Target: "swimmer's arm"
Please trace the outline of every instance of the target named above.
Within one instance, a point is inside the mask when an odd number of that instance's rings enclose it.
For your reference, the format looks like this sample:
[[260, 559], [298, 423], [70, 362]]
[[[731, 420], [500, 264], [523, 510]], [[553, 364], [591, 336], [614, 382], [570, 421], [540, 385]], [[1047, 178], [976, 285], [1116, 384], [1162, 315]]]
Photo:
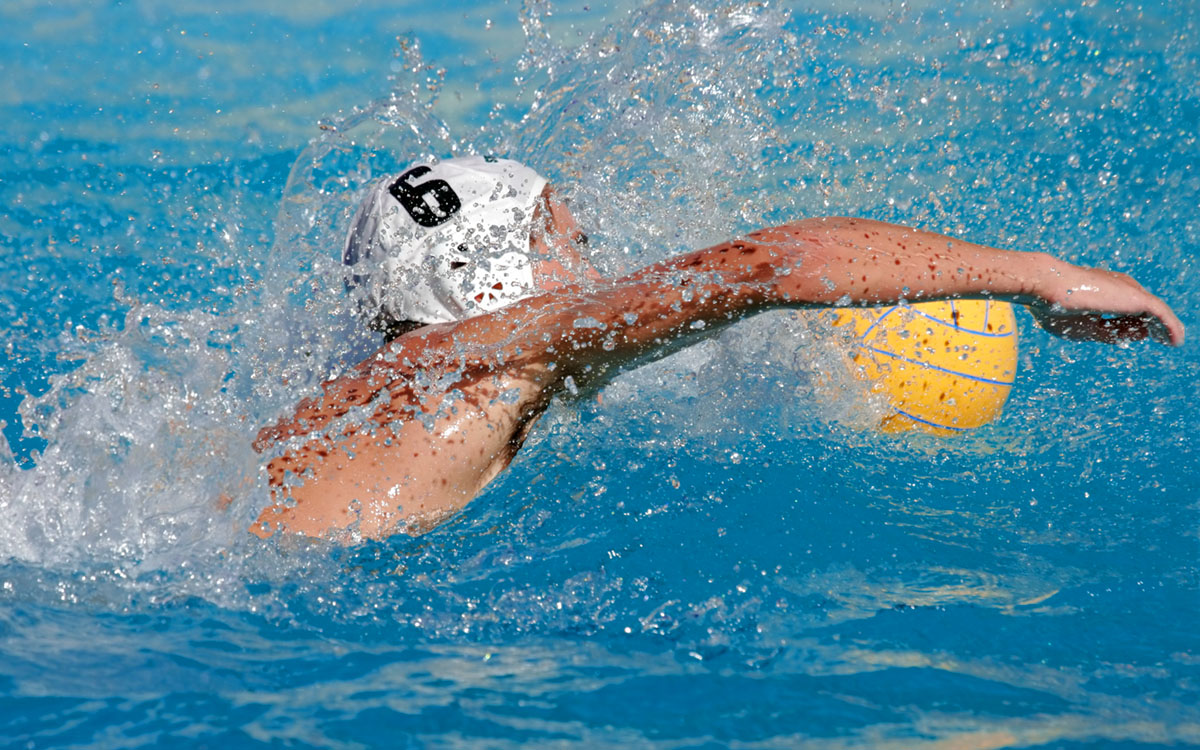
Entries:
[[798, 243], [817, 250], [802, 253], [795, 285], [784, 281], [780, 287], [808, 301], [816, 291], [817, 304], [887, 305], [901, 299], [916, 301], [975, 297], [1005, 300], [1028, 306], [1041, 325], [1053, 334], [1069, 338], [1109, 343], [1150, 338], [1177, 346], [1183, 342], [1183, 325], [1167, 305], [1125, 274], [1077, 266], [1044, 254], [1000, 250], [933, 233], [870, 220], [835, 218], [809, 220], [752, 234], [747, 239], [792, 250]]
[[1075, 266], [1044, 254], [1004, 251], [918, 230], [868, 220], [835, 218], [806, 220], [753, 233], [744, 238], [680, 256], [649, 267], [592, 291], [531, 298], [496, 314], [459, 323], [460, 329], [507, 327], [510, 350], [516, 356], [544, 351], [546, 360], [562, 366], [559, 373], [577, 375], [595, 364], [621, 364], [700, 332], [709, 332], [739, 318], [772, 308], [894, 304], [902, 300], [917, 301], [963, 298], [1000, 299], [1028, 305], [1048, 331], [1071, 338], [1112, 342], [1150, 337], [1176, 345], [1183, 341], [1183, 326], [1168, 307], [1126, 275]]
[[1000, 250], [933, 233], [865, 219], [826, 218], [806, 220], [753, 233], [743, 239], [664, 263], [671, 268], [719, 269], [733, 267], [734, 273], [723, 272], [723, 278], [740, 284], [766, 283], [766, 304], [805, 307], [892, 304], [901, 300], [916, 301], [963, 298], [984, 298], [1005, 300], [1029, 306], [1039, 321], [1057, 336], [1109, 342], [1150, 337], [1176, 346], [1183, 341], [1183, 326], [1167, 305], [1124, 274], [1076, 266], [1044, 254]]

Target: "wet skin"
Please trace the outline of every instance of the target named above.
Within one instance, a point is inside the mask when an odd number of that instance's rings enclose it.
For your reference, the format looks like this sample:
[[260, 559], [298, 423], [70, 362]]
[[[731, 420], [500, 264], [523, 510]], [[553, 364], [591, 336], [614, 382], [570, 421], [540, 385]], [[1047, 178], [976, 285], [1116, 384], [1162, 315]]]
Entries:
[[260, 432], [255, 449], [277, 453], [267, 466], [273, 499], [251, 530], [262, 537], [280, 532], [310, 535], [379, 538], [398, 531], [420, 532], [462, 508], [513, 460], [530, 428], [569, 376], [581, 385], [603, 373], [767, 309], [887, 304], [953, 298], [991, 298], [1027, 304], [1043, 327], [1062, 337], [1111, 343], [1149, 338], [1177, 346], [1183, 342], [1183, 325], [1163, 302], [1123, 274], [1075, 266], [1043, 254], [1002, 251], [923, 231], [861, 219], [817, 218], [761, 230], [745, 237], [657, 263], [618, 280], [582, 283], [574, 242], [579, 232], [565, 205], [551, 198], [544, 204], [531, 241], [544, 293], [474, 319], [423, 327], [388, 343], [348, 374], [325, 384], [321, 395], [301, 402], [294, 415]]

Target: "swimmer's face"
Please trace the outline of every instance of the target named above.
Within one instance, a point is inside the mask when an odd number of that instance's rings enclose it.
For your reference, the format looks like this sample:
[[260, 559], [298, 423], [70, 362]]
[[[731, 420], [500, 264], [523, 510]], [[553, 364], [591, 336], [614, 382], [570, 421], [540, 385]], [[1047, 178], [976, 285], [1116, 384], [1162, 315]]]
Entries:
[[534, 279], [539, 288], [548, 291], [579, 283], [586, 278], [599, 278], [597, 274], [582, 254], [586, 246], [587, 239], [564, 201], [547, 185], [537, 203], [530, 240], [530, 248], [534, 263]]

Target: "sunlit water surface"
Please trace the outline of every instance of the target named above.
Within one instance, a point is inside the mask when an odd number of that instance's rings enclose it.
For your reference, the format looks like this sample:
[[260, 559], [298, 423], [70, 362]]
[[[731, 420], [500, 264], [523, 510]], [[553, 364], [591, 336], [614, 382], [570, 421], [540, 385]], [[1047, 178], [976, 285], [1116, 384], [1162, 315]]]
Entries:
[[609, 275], [772, 222], [813, 215], [866, 215], [1133, 272], [1189, 316], [1198, 301], [1200, 41], [1195, 5], [900, 3], [561, 5], [474, 2], [449, 12], [423, 4], [250, 3], [8, 3], [1, 9], [0, 144], [0, 309], [7, 331], [0, 371], [0, 740], [17, 747], [251, 746], [314, 747], [1173, 747], [1200, 744], [1200, 693], [1196, 348], [1103, 348], [1052, 340], [1022, 316], [1021, 375], [1001, 421], [964, 437], [883, 436], [870, 429], [880, 410], [845, 373], [839, 340], [820, 320], [773, 312], [551, 408], [517, 462], [460, 516], [429, 534], [346, 547], [262, 543], [243, 531], [268, 499], [253, 434], [375, 345], [354, 323], [337, 260], [354, 202], [371, 180], [415, 158], [493, 152], [530, 162], [564, 189], [589, 232], [594, 263]]

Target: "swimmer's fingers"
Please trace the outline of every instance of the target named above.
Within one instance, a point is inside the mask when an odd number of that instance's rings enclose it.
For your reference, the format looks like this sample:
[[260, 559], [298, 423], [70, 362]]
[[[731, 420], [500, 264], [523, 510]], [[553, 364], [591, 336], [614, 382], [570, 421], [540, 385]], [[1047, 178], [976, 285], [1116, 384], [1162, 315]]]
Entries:
[[1147, 314], [1154, 318], [1150, 328], [1151, 335], [1156, 341], [1174, 346], [1179, 346], [1183, 344], [1185, 337], [1185, 330], [1183, 324], [1170, 307], [1156, 297], [1151, 296], [1156, 306]]
[[1031, 310], [1041, 325], [1053, 334], [1068, 338], [1112, 343], [1150, 338], [1161, 343], [1177, 346], [1184, 342], [1184, 327], [1172, 310], [1160, 299], [1146, 290], [1135, 280], [1125, 274], [1099, 269], [1079, 267], [1055, 260], [1052, 275], [1042, 281], [1041, 292], [1042, 303], [1033, 305]]
[[1033, 313], [1040, 326], [1052, 334], [1067, 339], [1113, 344], [1129, 341], [1138, 341], [1150, 338], [1164, 344], [1177, 345], [1182, 342], [1182, 329], [1177, 340], [1169, 326], [1153, 314], [1106, 316], [1099, 314], [1077, 313], [1054, 313], [1047, 310], [1034, 309]]

